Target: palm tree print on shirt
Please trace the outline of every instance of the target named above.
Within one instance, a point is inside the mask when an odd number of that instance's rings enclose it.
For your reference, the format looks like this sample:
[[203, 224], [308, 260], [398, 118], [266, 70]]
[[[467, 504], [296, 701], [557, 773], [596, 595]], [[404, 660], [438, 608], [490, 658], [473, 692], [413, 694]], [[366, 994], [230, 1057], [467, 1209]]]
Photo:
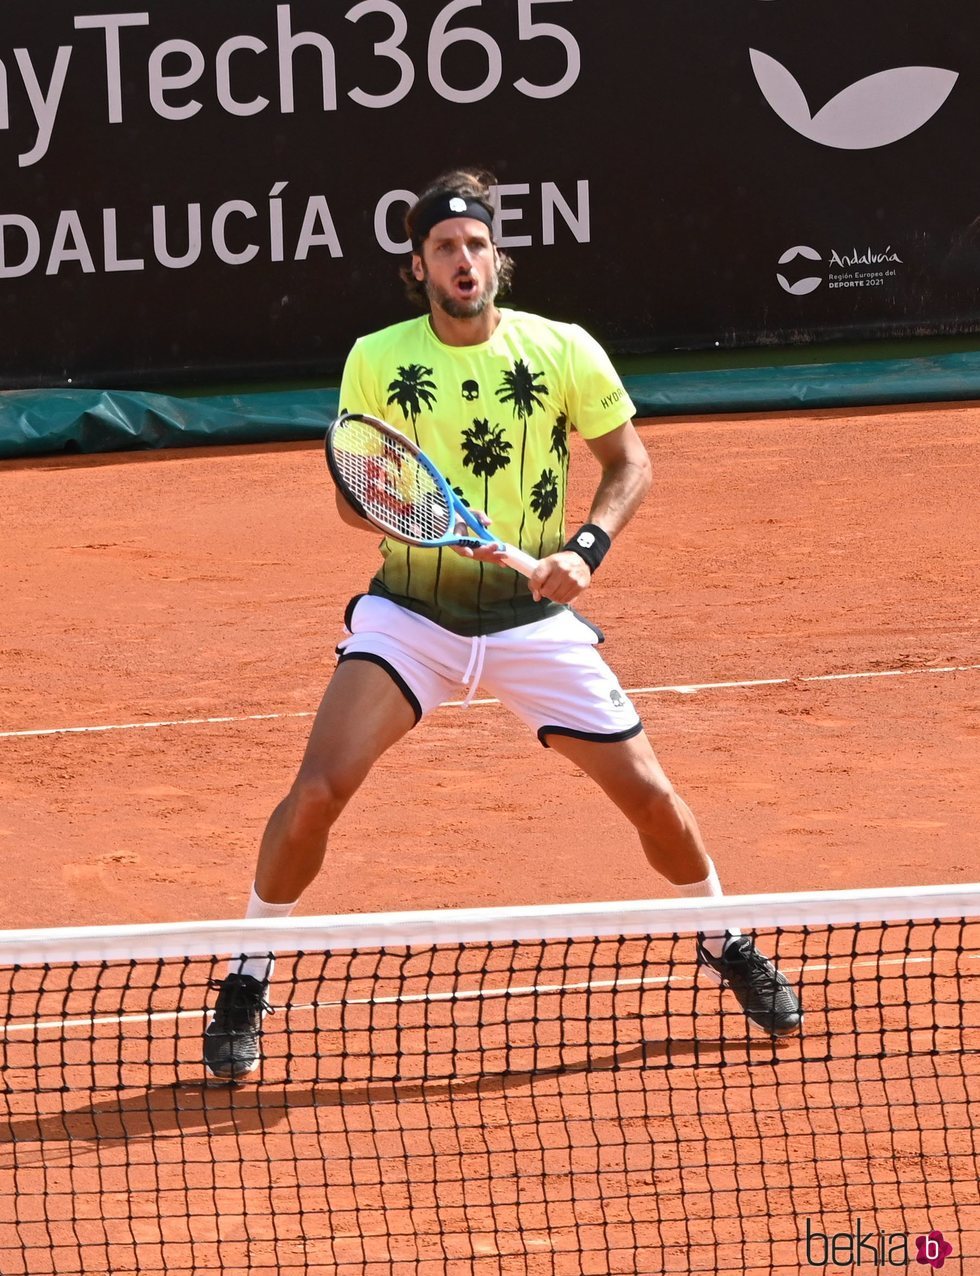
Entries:
[[567, 417], [563, 412], [557, 418], [551, 432], [550, 451], [554, 453], [562, 467], [567, 466], [568, 457], [567, 424]]
[[472, 428], [462, 431], [463, 451], [463, 463], [475, 476], [484, 478], [484, 511], [488, 503], [488, 492], [489, 478], [510, 464], [512, 444], [503, 437], [502, 426], [491, 425], [487, 419], [473, 419]]
[[551, 440], [549, 449], [556, 457], [561, 481], [559, 498], [564, 509], [565, 494], [567, 491], [569, 463], [568, 428], [567, 416], [560, 412], [551, 431]]
[[518, 359], [513, 369], [503, 373], [502, 383], [496, 390], [496, 394], [501, 403], [512, 402], [515, 415], [525, 422], [536, 408], [543, 408], [544, 404], [540, 396], [548, 393], [547, 386], [539, 380], [543, 373], [532, 371], [522, 359]]
[[397, 403], [407, 421], [410, 417], [414, 426], [424, 407], [431, 409], [436, 400], [435, 391], [436, 385], [430, 378], [434, 369], [416, 364], [412, 364], [407, 367], [398, 366], [398, 376], [388, 386], [389, 395], [387, 405]]
[[542, 525], [537, 557], [542, 557], [545, 536], [546, 524], [557, 508], [559, 499], [558, 482], [556, 474], [550, 468], [543, 471], [531, 491], [530, 505], [532, 510], [541, 521]]

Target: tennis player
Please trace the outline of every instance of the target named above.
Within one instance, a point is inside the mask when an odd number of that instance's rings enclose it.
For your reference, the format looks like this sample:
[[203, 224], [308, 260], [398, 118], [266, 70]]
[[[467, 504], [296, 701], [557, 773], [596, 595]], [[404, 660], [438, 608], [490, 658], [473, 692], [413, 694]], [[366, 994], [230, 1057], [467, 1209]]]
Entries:
[[[340, 395], [342, 410], [379, 416], [414, 439], [495, 534], [542, 560], [529, 580], [499, 562], [496, 549], [415, 549], [388, 537], [380, 542], [381, 563], [369, 586], [347, 608], [338, 666], [320, 705], [296, 779], [264, 830], [247, 917], [288, 916], [322, 865], [330, 829], [379, 756], [464, 684], [471, 699], [479, 683], [522, 719], [545, 747], [554, 749], [591, 777], [635, 826], [645, 858], [682, 896], [717, 897], [723, 891], [693, 815], [664, 774], [633, 705], [596, 649], [603, 635], [573, 610], [651, 486], [651, 462], [631, 420], [635, 410], [607, 355], [581, 327], [497, 306], [513, 264], [495, 244], [488, 174], [456, 170], [433, 181], [405, 217], [413, 255], [402, 273], [410, 297], [425, 313], [357, 340], [345, 365]], [[745, 935], [724, 932], [698, 936], [698, 957], [704, 974], [729, 988], [752, 1021], [773, 1036], [795, 1032], [803, 1021], [799, 1001], [786, 980]], [[206, 1067], [216, 1077], [238, 1079], [256, 1069], [272, 959], [263, 953], [237, 959], [223, 980], [204, 1044]], [[569, 432], [575, 429], [602, 468], [587, 522], [566, 539], [564, 525]], [[338, 495], [339, 516], [352, 528], [379, 534]]]

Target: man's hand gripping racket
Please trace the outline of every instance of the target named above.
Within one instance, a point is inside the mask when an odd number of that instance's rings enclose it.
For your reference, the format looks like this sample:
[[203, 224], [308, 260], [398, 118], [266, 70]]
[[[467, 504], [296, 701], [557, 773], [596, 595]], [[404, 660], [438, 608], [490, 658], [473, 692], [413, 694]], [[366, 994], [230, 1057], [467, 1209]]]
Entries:
[[430, 460], [412, 440], [379, 419], [364, 414], [344, 413], [328, 427], [325, 443], [327, 464], [338, 490], [355, 512], [390, 536], [420, 548], [459, 547], [473, 550], [493, 547], [496, 552], [494, 559], [530, 578], [540, 561], [518, 548], [496, 540], [474, 514], [462, 503]]

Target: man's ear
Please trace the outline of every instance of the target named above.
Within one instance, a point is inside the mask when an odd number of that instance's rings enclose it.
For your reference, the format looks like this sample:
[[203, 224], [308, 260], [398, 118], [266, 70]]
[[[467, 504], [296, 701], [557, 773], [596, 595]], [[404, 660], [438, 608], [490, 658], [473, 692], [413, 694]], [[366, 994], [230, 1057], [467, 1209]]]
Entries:
[[411, 267], [413, 275], [420, 282], [424, 280], [424, 266], [421, 257], [418, 253], [413, 253]]

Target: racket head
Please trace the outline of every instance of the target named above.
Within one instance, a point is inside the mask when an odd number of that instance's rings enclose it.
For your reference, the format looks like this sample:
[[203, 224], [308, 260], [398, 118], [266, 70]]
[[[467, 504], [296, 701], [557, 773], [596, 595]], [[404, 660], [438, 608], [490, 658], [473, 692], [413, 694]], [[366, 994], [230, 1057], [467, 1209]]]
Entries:
[[356, 512], [387, 534], [412, 545], [437, 546], [458, 543], [460, 538], [454, 534], [457, 509], [447, 482], [413, 441], [381, 419], [364, 414], [344, 413], [326, 430], [325, 449], [327, 464], [337, 488]]

